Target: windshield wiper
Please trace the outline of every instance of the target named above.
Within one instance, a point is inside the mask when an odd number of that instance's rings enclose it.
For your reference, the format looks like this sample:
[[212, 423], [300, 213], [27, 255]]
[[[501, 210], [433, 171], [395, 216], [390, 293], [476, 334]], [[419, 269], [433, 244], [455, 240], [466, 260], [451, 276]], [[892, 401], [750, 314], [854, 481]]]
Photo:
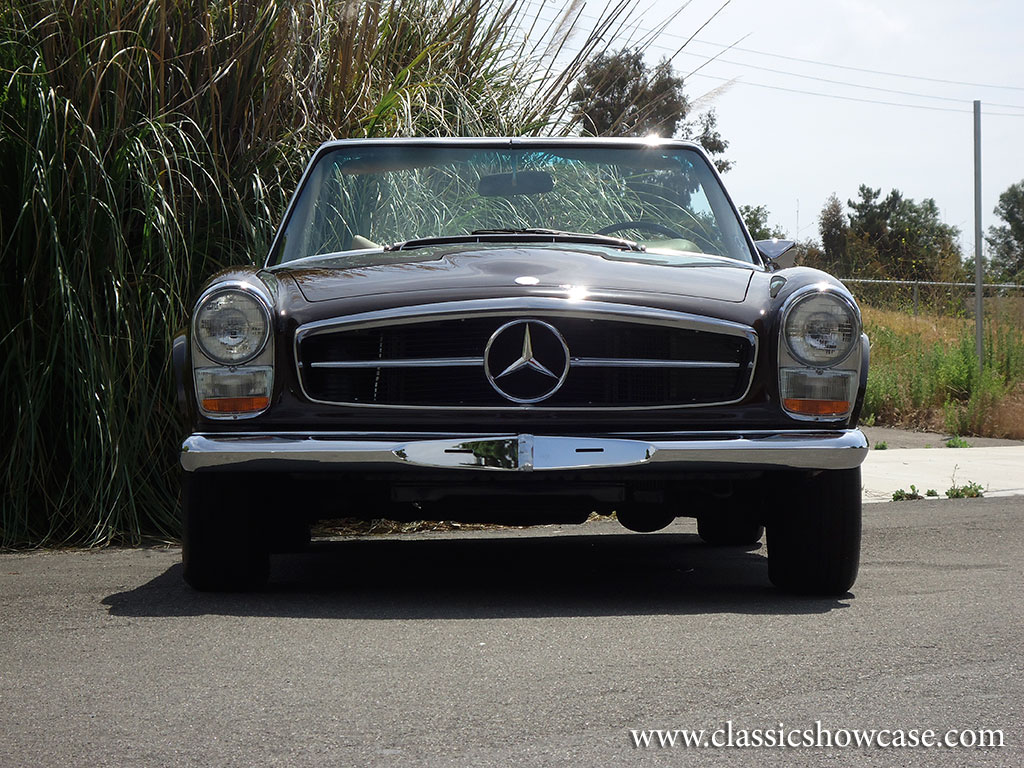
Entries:
[[550, 243], [565, 242], [607, 246], [621, 250], [643, 252], [647, 249], [636, 242], [612, 236], [538, 228], [511, 229], [488, 229], [474, 230], [468, 235], [454, 235], [414, 239], [386, 246], [384, 250], [389, 251], [406, 250], [444, 244], [506, 242]]

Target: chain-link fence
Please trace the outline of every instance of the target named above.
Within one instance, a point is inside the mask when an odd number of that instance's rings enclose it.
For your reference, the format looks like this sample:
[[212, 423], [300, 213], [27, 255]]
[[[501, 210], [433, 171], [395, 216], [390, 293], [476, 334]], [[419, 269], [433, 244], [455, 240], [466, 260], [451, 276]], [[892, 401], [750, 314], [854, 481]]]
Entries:
[[[848, 287], [862, 305], [883, 309], [896, 310], [914, 314], [936, 314], [946, 316], [973, 318], [975, 313], [975, 284], [967, 282], [943, 282], [842, 278], [842, 282]], [[995, 318], [1024, 328], [1024, 284], [988, 283], [982, 286], [985, 317]]]

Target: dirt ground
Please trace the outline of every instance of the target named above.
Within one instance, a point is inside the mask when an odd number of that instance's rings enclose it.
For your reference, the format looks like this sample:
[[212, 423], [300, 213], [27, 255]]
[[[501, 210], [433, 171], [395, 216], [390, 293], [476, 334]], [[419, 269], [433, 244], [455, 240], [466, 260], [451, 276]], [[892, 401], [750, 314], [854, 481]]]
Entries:
[[[946, 442], [952, 435], [932, 432], [908, 430], [884, 427], [872, 427], [860, 426], [867, 437], [871, 448], [875, 449], [879, 443], [884, 443], [888, 449], [913, 448], [946, 448]], [[1024, 445], [1024, 441], [997, 438], [977, 437], [968, 436], [963, 439], [972, 447], [988, 447]]]

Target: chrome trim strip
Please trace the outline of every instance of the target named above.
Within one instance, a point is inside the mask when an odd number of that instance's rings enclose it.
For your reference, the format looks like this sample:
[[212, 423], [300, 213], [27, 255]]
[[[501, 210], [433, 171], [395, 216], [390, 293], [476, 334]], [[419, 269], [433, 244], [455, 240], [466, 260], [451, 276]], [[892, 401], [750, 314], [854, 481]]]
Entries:
[[[731, 439], [738, 436], [753, 439], [782, 436], [814, 438], [828, 435], [833, 436], [849, 430], [831, 429], [827, 427], [818, 427], [788, 430], [764, 429], [711, 430], [663, 432], [635, 431], [602, 433], [603, 437], [654, 440], [702, 439], [709, 440]], [[293, 431], [250, 431], [232, 430], [228, 432], [195, 432], [195, 436], [211, 438], [234, 437], [293, 437], [305, 439], [365, 439], [368, 433], [364, 431], [331, 430], [311, 432], [307, 430]], [[418, 431], [414, 433], [406, 432], [385, 432], [373, 433], [373, 440], [407, 441], [425, 439], [460, 438], [473, 439], [498, 437], [508, 433], [490, 432], [448, 432], [440, 431], [428, 432]]]
[[[554, 412], [670, 410], [728, 405], [740, 402], [746, 398], [754, 381], [760, 341], [753, 329], [740, 323], [663, 309], [588, 300], [573, 300], [551, 297], [509, 297], [505, 298], [458, 301], [406, 306], [311, 322], [300, 326], [295, 333], [292, 346], [297, 378], [302, 395], [310, 402], [324, 405], [373, 409], [496, 412], [530, 409]], [[551, 406], [529, 404], [490, 406], [436, 405], [401, 405], [329, 401], [313, 398], [305, 388], [302, 373], [303, 364], [299, 349], [302, 340], [309, 336], [336, 331], [485, 316], [525, 319], [524, 314], [534, 312], [553, 317], [611, 319], [633, 323], [683, 328], [739, 337], [747, 340], [752, 349], [746, 388], [740, 396], [732, 400], [686, 404], [643, 406]]]
[[[484, 364], [484, 357], [464, 357], [458, 358], [415, 359], [389, 359], [342, 361], [325, 361], [309, 363], [308, 367], [313, 369], [320, 368], [338, 369], [353, 368], [413, 368], [436, 367], [465, 367]], [[715, 368], [739, 368], [741, 363], [729, 362], [612, 358], [570, 358], [569, 367], [622, 367], [655, 368], [690, 368], [694, 369]]]
[[309, 364], [309, 368], [407, 368], [448, 367], [463, 367], [477, 365], [483, 365], [484, 361], [483, 357], [464, 357], [462, 358], [409, 359], [390, 359], [347, 361], [334, 361], [314, 362]]
[[794, 469], [851, 469], [860, 465], [868, 453], [868, 443], [860, 429], [831, 431], [678, 433], [635, 438], [617, 437], [538, 436], [530, 434], [470, 435], [423, 439], [413, 436], [360, 436], [297, 434], [226, 435], [194, 434], [183, 442], [180, 459], [184, 471], [246, 469], [266, 471], [333, 470], [363, 471], [372, 469], [429, 468], [524, 472], [649, 466], [667, 470]]
[[296, 332], [297, 342], [308, 335], [317, 334], [337, 328], [354, 329], [450, 319], [458, 319], [507, 313], [520, 318], [522, 312], [536, 312], [556, 316], [601, 319], [615, 318], [638, 324], [667, 325], [743, 337], [754, 336], [752, 329], [740, 323], [670, 310], [641, 306], [589, 300], [574, 300], [558, 297], [517, 296], [505, 298], [467, 300], [405, 306], [310, 322], [299, 327]]
[[570, 358], [570, 366], [581, 367], [626, 367], [649, 368], [678, 368], [695, 369], [718, 368], [741, 368], [740, 362], [732, 362], [643, 359], [615, 358]]

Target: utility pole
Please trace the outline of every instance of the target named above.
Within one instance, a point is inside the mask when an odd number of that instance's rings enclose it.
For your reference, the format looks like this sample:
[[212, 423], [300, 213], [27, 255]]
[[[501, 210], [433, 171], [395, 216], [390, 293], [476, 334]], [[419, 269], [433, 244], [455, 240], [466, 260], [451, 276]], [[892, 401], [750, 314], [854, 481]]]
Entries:
[[980, 371], [983, 365], [983, 279], [981, 201], [981, 101], [976, 99], [973, 103], [974, 127], [974, 168], [975, 234], [975, 300], [976, 352]]

